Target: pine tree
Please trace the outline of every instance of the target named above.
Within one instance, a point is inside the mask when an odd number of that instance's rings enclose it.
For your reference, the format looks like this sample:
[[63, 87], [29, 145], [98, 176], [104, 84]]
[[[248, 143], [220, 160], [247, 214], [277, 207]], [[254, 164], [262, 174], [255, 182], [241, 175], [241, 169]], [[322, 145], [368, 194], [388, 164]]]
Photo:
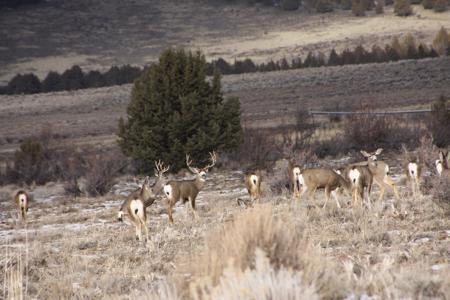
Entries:
[[338, 54], [336, 52], [334, 48], [333, 48], [330, 53], [328, 61], [328, 65], [331, 66], [335, 66], [340, 64], [340, 58]]
[[204, 56], [197, 52], [195, 53], [170, 49], [163, 52], [158, 62], [147, 69], [140, 78], [135, 81], [132, 93], [131, 101], [127, 109], [127, 120], [120, 119], [119, 124], [119, 145], [125, 154], [141, 162], [142, 171], [151, 170], [154, 160], [161, 159], [172, 166], [174, 172], [185, 165], [185, 154], [189, 153], [196, 161], [201, 162], [208, 158], [208, 151], [231, 149], [237, 146], [242, 138], [242, 129], [240, 125], [240, 107], [238, 98], [224, 99], [221, 89], [220, 76], [217, 72], [210, 83], [206, 79], [206, 64]]
[[52, 71], [47, 74], [46, 78], [42, 81], [42, 91], [44, 92], [59, 91], [64, 89], [64, 88], [61, 76], [59, 73]]

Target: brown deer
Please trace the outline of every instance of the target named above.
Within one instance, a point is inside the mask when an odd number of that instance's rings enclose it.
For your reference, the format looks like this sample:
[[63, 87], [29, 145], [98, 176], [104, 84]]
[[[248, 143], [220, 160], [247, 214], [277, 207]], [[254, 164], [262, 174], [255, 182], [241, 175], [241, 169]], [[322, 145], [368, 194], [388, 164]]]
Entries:
[[450, 178], [450, 171], [448, 163], [448, 151], [439, 151], [439, 159], [435, 161], [437, 171], [438, 175], [442, 177], [442, 176]]
[[403, 149], [405, 157], [405, 159], [404, 168], [406, 177], [411, 186], [411, 191], [414, 198], [416, 198], [418, 194], [419, 196], [420, 194], [420, 179], [422, 171], [422, 170], [419, 157], [415, 156], [407, 150], [405, 146], [403, 144]]
[[378, 161], [377, 157], [383, 150], [381, 147], [374, 152], [369, 153], [363, 150], [360, 151], [363, 156], [367, 158], [367, 161], [352, 164], [352, 166], [362, 166], [367, 165], [373, 177], [373, 181], [380, 187], [381, 190], [378, 201], [382, 200], [385, 192], [386, 186], [388, 186], [392, 189], [397, 200], [400, 198], [394, 181], [389, 175], [389, 165], [382, 161]]
[[142, 231], [145, 231], [147, 241], [148, 239], [148, 229], [146, 223], [147, 219], [146, 208], [150, 206], [155, 200], [157, 195], [162, 189], [165, 180], [164, 173], [169, 170], [170, 166], [164, 167], [164, 164], [160, 161], [155, 162], [156, 171], [155, 175], [157, 179], [155, 184], [151, 188], [149, 184], [149, 176], [145, 178], [141, 188], [131, 193], [123, 203], [118, 214], [118, 220], [123, 222], [123, 216], [127, 216], [131, 222], [131, 223], [135, 225], [136, 233], [136, 240], [142, 240]]
[[373, 182], [373, 176], [368, 166], [348, 166], [344, 171], [344, 178], [349, 179], [352, 189], [352, 201], [353, 205], [357, 203], [359, 198], [362, 204], [364, 198], [364, 191], [367, 190], [368, 200], [368, 204], [370, 207], [370, 195]]
[[23, 219], [21, 220], [26, 221], [26, 215], [28, 211], [29, 199], [29, 195], [23, 190], [19, 190], [15, 195], [14, 199], [15, 199], [17, 209], [18, 213], [18, 218]]
[[[330, 168], [312, 168], [302, 170], [299, 179], [299, 183], [302, 187], [302, 191], [299, 198], [301, 198], [306, 192], [309, 199], [313, 196], [317, 188], [324, 188], [325, 192], [326, 200], [323, 208], [325, 208], [327, 203], [330, 198], [331, 192], [336, 190], [339, 188], [343, 188], [347, 190], [351, 189], [350, 184], [340, 175]], [[335, 194], [336, 206], [340, 208], [339, 200]]]
[[258, 171], [257, 171], [246, 172], [244, 182], [245, 180], [245, 185], [250, 196], [252, 203], [256, 201], [259, 203], [260, 202], [261, 194], [261, 178], [262, 180], [261, 173]]
[[176, 203], [181, 199], [184, 205], [188, 201], [190, 200], [191, 208], [196, 218], [196, 214], [195, 201], [198, 194], [203, 187], [206, 180], [206, 175], [210, 168], [211, 168], [215, 165], [217, 157], [215, 152], [211, 152], [210, 157], [211, 163], [203, 168], [196, 168], [191, 166], [192, 162], [190, 159], [189, 155], [186, 155], [186, 163], [190, 171], [196, 175], [195, 179], [187, 180], [169, 181], [163, 188], [168, 201], [168, 214], [170, 223], [173, 223], [172, 210]]
[[300, 182], [301, 168], [300, 166], [289, 161], [288, 169], [289, 175], [290, 181], [291, 179], [291, 184], [293, 188], [293, 197], [295, 198], [299, 198], [300, 196], [300, 189], [301, 187]]

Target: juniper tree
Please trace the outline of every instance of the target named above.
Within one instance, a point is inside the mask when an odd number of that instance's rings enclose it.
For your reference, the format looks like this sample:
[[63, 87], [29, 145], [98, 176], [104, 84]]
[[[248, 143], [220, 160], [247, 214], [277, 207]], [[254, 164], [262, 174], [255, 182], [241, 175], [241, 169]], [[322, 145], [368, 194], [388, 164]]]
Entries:
[[242, 129], [240, 123], [240, 104], [237, 98], [224, 99], [221, 87], [220, 76], [217, 72], [210, 82], [206, 77], [206, 64], [204, 56], [200, 52], [195, 53], [170, 49], [163, 52], [158, 62], [147, 69], [135, 82], [132, 91], [131, 101], [127, 109], [127, 120], [119, 119], [119, 138], [118, 143], [125, 154], [132, 157], [141, 163], [141, 170], [146, 171], [152, 168], [154, 160], [161, 159], [172, 166], [171, 170], [176, 171], [185, 165], [185, 154], [189, 153], [196, 162], [208, 159], [208, 151], [230, 149], [235, 147], [242, 141]]

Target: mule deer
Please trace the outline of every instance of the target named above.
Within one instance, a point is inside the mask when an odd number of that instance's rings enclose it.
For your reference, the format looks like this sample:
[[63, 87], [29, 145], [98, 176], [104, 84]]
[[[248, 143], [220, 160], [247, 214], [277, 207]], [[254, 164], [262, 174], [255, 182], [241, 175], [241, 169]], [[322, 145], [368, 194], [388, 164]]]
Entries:
[[[323, 208], [325, 208], [328, 201], [330, 197], [331, 192], [341, 187], [347, 190], [350, 188], [349, 183], [340, 175], [330, 168], [313, 168], [302, 170], [299, 179], [299, 183], [302, 187], [302, 191], [299, 198], [300, 198], [307, 192], [307, 197], [310, 199], [314, 194], [317, 188], [325, 188], [325, 192], [326, 200]], [[336, 206], [340, 208], [339, 200], [335, 194]]]
[[15, 200], [18, 213], [18, 218], [23, 220], [26, 221], [26, 215], [28, 211], [29, 199], [29, 197], [27, 193], [23, 190], [19, 190], [15, 195]]
[[343, 174], [344, 178], [349, 180], [351, 185], [352, 195], [352, 203], [355, 204], [359, 201], [357, 200], [360, 199], [362, 203], [364, 199], [364, 190], [367, 189], [368, 200], [368, 204], [370, 207], [370, 195], [373, 182], [373, 176], [368, 166], [359, 166], [351, 165], [346, 167]]
[[378, 201], [382, 200], [385, 192], [386, 186], [388, 186], [393, 189], [394, 195], [397, 200], [400, 198], [394, 181], [389, 175], [389, 165], [382, 161], [378, 161], [377, 157], [383, 150], [381, 147], [374, 152], [369, 153], [363, 150], [360, 151], [363, 156], [367, 158], [367, 161], [352, 164], [352, 166], [362, 166], [367, 165], [373, 177], [373, 180], [381, 189]]
[[252, 172], [247, 172], [245, 175], [245, 184], [248, 192], [250, 196], [252, 202], [257, 201], [258, 203], [260, 202], [261, 192], [261, 175], [259, 171], [250, 171]]
[[419, 158], [408, 151], [405, 146], [403, 146], [403, 150], [405, 155], [405, 163], [404, 168], [407, 180], [411, 186], [411, 191], [414, 198], [419, 194], [420, 194], [420, 186], [421, 166]]
[[214, 166], [216, 162], [216, 152], [211, 152], [210, 157], [211, 163], [203, 168], [196, 168], [191, 166], [192, 162], [190, 159], [189, 155], [186, 155], [186, 163], [190, 171], [196, 175], [196, 178], [191, 180], [169, 181], [164, 187], [164, 192], [168, 200], [168, 214], [170, 223], [173, 223], [172, 210], [176, 203], [181, 199], [184, 205], [188, 201], [190, 200], [191, 208], [196, 218], [195, 201], [197, 196], [199, 192], [203, 187], [206, 180], [206, 175], [210, 168]]
[[450, 177], [450, 171], [448, 163], [448, 151], [439, 151], [439, 159], [435, 161], [437, 172], [439, 175], [440, 176], [447, 176], [449, 179]]
[[123, 222], [123, 216], [128, 216], [131, 223], [135, 225], [136, 233], [136, 239], [142, 240], [142, 231], [144, 230], [148, 241], [148, 229], [146, 223], [147, 217], [146, 212], [146, 208], [151, 205], [155, 201], [157, 194], [161, 191], [165, 178], [164, 173], [168, 171], [170, 167], [164, 167], [164, 165], [161, 161], [155, 162], [155, 163], [156, 170], [155, 175], [157, 179], [155, 184], [151, 188], [149, 184], [149, 176], [145, 178], [141, 188], [131, 193], [123, 203], [118, 214], [118, 220]]
[[289, 175], [290, 181], [291, 179], [291, 184], [293, 188], [293, 197], [295, 198], [299, 198], [300, 196], [300, 189], [301, 187], [300, 182], [301, 168], [299, 165], [293, 164], [290, 160], [289, 162], [288, 169]]

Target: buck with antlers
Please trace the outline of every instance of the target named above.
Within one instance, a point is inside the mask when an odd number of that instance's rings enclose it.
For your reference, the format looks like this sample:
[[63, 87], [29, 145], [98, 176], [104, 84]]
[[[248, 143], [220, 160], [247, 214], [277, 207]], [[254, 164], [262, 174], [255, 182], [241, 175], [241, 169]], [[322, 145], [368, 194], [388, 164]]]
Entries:
[[389, 175], [389, 165], [382, 161], [378, 161], [378, 155], [380, 155], [383, 150], [381, 147], [374, 152], [367, 152], [363, 150], [360, 151], [363, 156], [367, 158], [367, 161], [351, 164], [351, 166], [368, 166], [371, 173], [373, 177], [373, 181], [380, 187], [381, 191], [379, 196], [379, 200], [383, 199], [385, 191], [387, 185], [392, 189], [397, 200], [400, 198], [394, 181]]
[[164, 173], [169, 170], [170, 166], [165, 167], [161, 161], [155, 162], [156, 172], [155, 170], [156, 181], [152, 188], [149, 184], [149, 176], [145, 178], [141, 188], [131, 193], [123, 203], [118, 214], [118, 220], [123, 222], [123, 217], [127, 216], [136, 229], [136, 237], [138, 240], [142, 240], [142, 232], [145, 231], [147, 241], [148, 239], [148, 229], [146, 223], [147, 219], [146, 210], [155, 200], [157, 195], [161, 191], [166, 179]]
[[439, 159], [435, 161], [437, 171], [439, 175], [439, 176], [443, 177], [442, 176], [450, 178], [450, 171], [448, 163], [448, 151], [439, 151]]
[[14, 198], [15, 200], [18, 213], [18, 217], [25, 221], [26, 221], [26, 215], [28, 211], [29, 197], [27, 193], [25, 191], [21, 190], [16, 193]]
[[210, 153], [210, 157], [211, 163], [206, 166], [202, 168], [196, 168], [191, 166], [192, 162], [188, 154], [186, 157], [186, 162], [187, 166], [192, 173], [196, 175], [195, 179], [188, 180], [184, 180], [170, 181], [165, 185], [163, 189], [168, 201], [168, 214], [170, 223], [173, 223], [172, 210], [176, 203], [181, 199], [184, 205], [188, 201], [190, 202], [192, 210], [195, 218], [196, 214], [195, 201], [198, 194], [202, 189], [206, 180], [206, 175], [210, 168], [211, 168], [215, 165], [217, 157], [215, 152]]

